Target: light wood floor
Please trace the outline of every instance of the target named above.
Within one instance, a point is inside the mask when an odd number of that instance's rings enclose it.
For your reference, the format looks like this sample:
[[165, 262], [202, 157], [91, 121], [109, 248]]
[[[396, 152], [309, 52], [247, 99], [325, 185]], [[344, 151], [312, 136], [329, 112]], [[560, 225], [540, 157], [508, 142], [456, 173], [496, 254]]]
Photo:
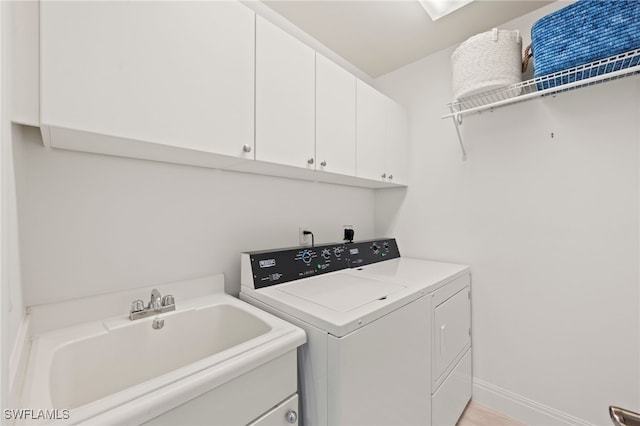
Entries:
[[457, 424], [457, 426], [525, 426], [524, 424], [517, 421], [498, 412], [471, 401], [464, 412]]

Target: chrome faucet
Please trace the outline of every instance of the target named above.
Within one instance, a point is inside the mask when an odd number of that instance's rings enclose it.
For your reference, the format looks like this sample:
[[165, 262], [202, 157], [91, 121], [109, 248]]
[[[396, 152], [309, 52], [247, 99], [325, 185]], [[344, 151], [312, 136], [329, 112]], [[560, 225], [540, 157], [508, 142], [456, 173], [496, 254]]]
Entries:
[[161, 296], [160, 292], [154, 288], [151, 293], [151, 298], [146, 308], [143, 301], [139, 299], [132, 302], [129, 318], [130, 320], [134, 320], [146, 317], [150, 315], [167, 312], [175, 310], [175, 301], [172, 295]]
[[161, 307], [162, 305], [161, 296], [158, 290], [154, 288], [151, 293], [151, 297], [150, 301], [148, 305], [148, 308], [154, 310]]

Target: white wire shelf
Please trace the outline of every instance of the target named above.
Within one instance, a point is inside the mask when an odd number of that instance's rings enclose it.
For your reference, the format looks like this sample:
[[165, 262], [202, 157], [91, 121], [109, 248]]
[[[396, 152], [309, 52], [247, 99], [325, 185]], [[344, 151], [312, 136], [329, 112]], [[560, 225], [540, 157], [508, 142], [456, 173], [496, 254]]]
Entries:
[[458, 117], [519, 102], [538, 97], [567, 91], [582, 87], [589, 86], [629, 76], [640, 73], [640, 48], [619, 55], [597, 61], [553, 74], [529, 80], [503, 88], [460, 99], [447, 105], [451, 113], [442, 116], [442, 118]]
[[451, 112], [444, 115], [440, 118], [453, 118], [463, 155], [463, 159], [467, 158], [459, 128], [462, 123], [463, 116], [512, 104], [547, 95], [555, 94], [622, 78], [640, 73], [640, 48], [635, 50], [549, 75], [532, 79], [503, 88], [485, 92], [446, 104]]

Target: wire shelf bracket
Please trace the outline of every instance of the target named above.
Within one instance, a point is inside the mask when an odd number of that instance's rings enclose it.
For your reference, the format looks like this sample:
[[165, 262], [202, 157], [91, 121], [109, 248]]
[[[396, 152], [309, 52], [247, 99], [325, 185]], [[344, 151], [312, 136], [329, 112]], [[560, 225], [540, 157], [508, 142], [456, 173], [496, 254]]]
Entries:
[[640, 74], [640, 48], [631, 51], [549, 75], [535, 78], [499, 89], [485, 92], [455, 101], [447, 104], [450, 113], [443, 115], [441, 119], [452, 118], [455, 126], [463, 156], [463, 160], [466, 160], [466, 152], [460, 130], [463, 116], [540, 97], [564, 92], [621, 78]]
[[[467, 157], [466, 154], [466, 150], [464, 146], [463, 139], [460, 131], [460, 127], [462, 124], [462, 117], [460, 114], [454, 113], [451, 117], [453, 121], [456, 131], [462, 153], [462, 161], [466, 161]], [[452, 113], [454, 112], [452, 109]]]

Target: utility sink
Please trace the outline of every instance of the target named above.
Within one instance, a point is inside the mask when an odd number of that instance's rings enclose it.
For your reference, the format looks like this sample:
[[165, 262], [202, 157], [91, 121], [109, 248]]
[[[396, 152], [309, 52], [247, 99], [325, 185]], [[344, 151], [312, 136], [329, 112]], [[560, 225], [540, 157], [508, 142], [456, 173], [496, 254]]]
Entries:
[[[183, 401], [185, 393], [197, 388], [200, 393], [226, 382], [304, 343], [305, 333], [296, 327], [224, 293], [219, 293], [184, 301], [176, 300], [177, 310], [132, 321], [124, 316], [86, 323], [45, 333], [33, 339], [25, 383], [23, 406], [70, 411], [70, 423], [124, 421], [134, 418], [136, 423], [145, 419], [135, 416], [135, 412], [145, 409], [145, 401], [163, 399], [161, 406], [165, 409], [171, 405], [170, 400]], [[159, 320], [164, 322], [160, 329], [151, 325]]]
[[54, 407], [75, 408], [217, 354], [268, 333], [272, 328], [266, 322], [244, 310], [230, 304], [222, 304], [186, 310], [156, 316], [165, 320], [163, 329], [153, 329], [151, 325], [152, 319], [140, 320], [127, 324], [104, 322], [104, 332], [62, 345], [54, 352], [51, 362], [49, 386]]

